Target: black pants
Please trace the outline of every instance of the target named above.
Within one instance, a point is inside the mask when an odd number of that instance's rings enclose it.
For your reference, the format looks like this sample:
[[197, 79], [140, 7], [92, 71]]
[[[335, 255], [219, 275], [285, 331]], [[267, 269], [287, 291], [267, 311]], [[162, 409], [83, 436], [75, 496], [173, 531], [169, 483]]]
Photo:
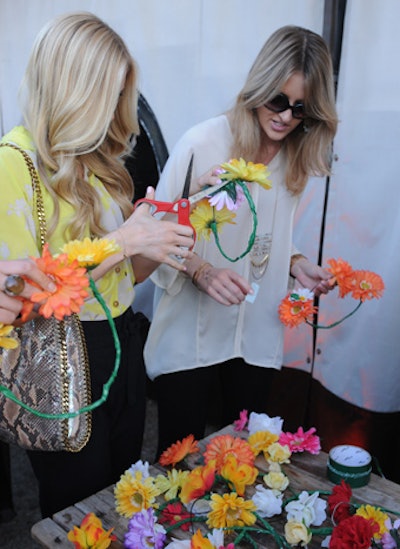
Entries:
[[200, 439], [204, 436], [206, 424], [210, 419], [210, 412], [214, 413], [213, 423], [217, 427], [228, 425], [238, 418], [241, 410], [246, 409], [250, 412], [268, 413], [269, 407], [269, 390], [275, 373], [273, 369], [251, 366], [247, 364], [240, 358], [236, 358], [214, 366], [205, 367], [163, 375], [155, 379], [158, 405], [158, 426], [159, 430], [158, 455], [173, 443], [192, 433], [196, 439]]
[[[116, 482], [124, 471], [140, 457], [143, 436], [145, 409], [145, 375], [143, 361], [141, 335], [133, 314], [130, 309], [115, 321], [120, 340], [122, 352], [119, 372], [111, 388], [107, 401], [92, 412], [92, 433], [88, 443], [79, 453], [61, 452], [47, 452], [29, 451], [28, 455], [39, 484], [39, 496], [42, 515], [46, 517]], [[91, 375], [92, 402], [100, 398], [104, 384], [108, 379], [114, 367], [115, 349], [110, 327], [107, 321], [90, 321], [83, 324], [88, 351]]]

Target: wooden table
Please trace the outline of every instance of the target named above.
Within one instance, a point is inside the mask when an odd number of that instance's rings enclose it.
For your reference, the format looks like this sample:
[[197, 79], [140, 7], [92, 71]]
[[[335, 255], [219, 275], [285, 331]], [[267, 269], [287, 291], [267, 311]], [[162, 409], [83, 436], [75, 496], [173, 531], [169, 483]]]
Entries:
[[[114, 533], [118, 540], [111, 543], [110, 548], [115, 549], [122, 549], [124, 536], [127, 529], [128, 520], [122, 517], [115, 511], [114, 486], [111, 486], [57, 513], [51, 518], [44, 519], [34, 525], [31, 531], [33, 538], [45, 548], [54, 549], [71, 549], [72, 545], [67, 538], [68, 531], [72, 529], [74, 525], [80, 525], [83, 518], [88, 512], [93, 512], [101, 519], [105, 530], [115, 526]], [[323, 452], [316, 456], [306, 453], [292, 455], [290, 464], [284, 466], [285, 473], [289, 476], [291, 489], [296, 493], [304, 490], [331, 490], [333, 485], [326, 477], [327, 454]], [[353, 499], [361, 503], [366, 503], [392, 510], [400, 514], [400, 485], [372, 474], [368, 485], [361, 488], [353, 489]], [[209, 439], [219, 434], [229, 433], [238, 436], [229, 426], [199, 442], [201, 452], [203, 452]], [[286, 513], [277, 518], [267, 520], [281, 532]], [[260, 543], [259, 548], [277, 548], [272, 538], [268, 537], [268, 540]], [[313, 548], [320, 547], [322, 538], [315, 536], [308, 547]], [[189, 536], [182, 531], [174, 530], [174, 537], [183, 539]], [[191, 456], [189, 462], [190, 467], [195, 467], [198, 463], [199, 456]], [[152, 474], [157, 474], [164, 469], [157, 464], [152, 467]], [[260, 470], [265, 469], [263, 460], [257, 460], [256, 465]], [[246, 548], [250, 545], [244, 544], [237, 547]]]

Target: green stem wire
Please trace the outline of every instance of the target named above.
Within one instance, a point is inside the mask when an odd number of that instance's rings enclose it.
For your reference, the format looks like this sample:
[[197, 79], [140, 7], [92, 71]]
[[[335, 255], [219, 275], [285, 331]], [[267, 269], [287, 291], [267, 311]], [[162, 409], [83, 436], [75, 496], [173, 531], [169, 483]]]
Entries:
[[250, 210], [252, 214], [253, 222], [253, 228], [249, 238], [247, 248], [242, 254], [235, 258], [230, 257], [222, 250], [219, 239], [218, 232], [217, 224], [215, 219], [210, 223], [210, 227], [213, 233], [215, 238], [216, 244], [221, 254], [228, 260], [232, 262], [235, 262], [242, 258], [249, 253], [254, 244], [258, 222], [256, 210], [254, 202], [248, 189], [244, 182], [240, 180], [235, 180], [235, 183], [239, 185], [242, 189], [249, 205]]
[[355, 308], [355, 309], [346, 315], [341, 319], [331, 324], [327, 325], [323, 325], [315, 324], [307, 320], [305, 320], [306, 323], [312, 327], [316, 329], [329, 329], [334, 327], [340, 324], [345, 320], [353, 315], [361, 306], [363, 302], [360, 299], [360, 301]]
[[70, 419], [76, 417], [81, 414], [91, 411], [103, 404], [107, 400], [110, 388], [116, 377], [119, 369], [121, 354], [121, 347], [114, 320], [111, 315], [111, 313], [103, 298], [98, 290], [94, 281], [89, 273], [89, 279], [90, 287], [95, 297], [102, 307], [107, 317], [113, 336], [116, 353], [114, 368], [108, 380], [103, 386], [102, 396], [96, 401], [86, 406], [81, 408], [74, 412], [70, 412], [57, 414], [42, 413], [19, 400], [7, 387], [0, 385], [0, 392], [4, 394], [5, 396], [36, 416], [47, 419]]

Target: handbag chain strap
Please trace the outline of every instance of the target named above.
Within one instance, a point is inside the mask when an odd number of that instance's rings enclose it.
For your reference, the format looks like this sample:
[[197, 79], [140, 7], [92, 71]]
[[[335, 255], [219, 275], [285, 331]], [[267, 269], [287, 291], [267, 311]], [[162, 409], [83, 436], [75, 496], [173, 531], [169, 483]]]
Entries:
[[43, 196], [41, 190], [40, 183], [37, 171], [31, 158], [25, 150], [12, 143], [0, 143], [0, 146], [8, 146], [20, 152], [24, 159], [30, 175], [32, 183], [33, 193], [34, 199], [36, 203], [35, 211], [36, 211], [38, 219], [41, 248], [43, 248], [46, 240], [46, 235], [47, 231], [46, 226], [46, 220], [43, 200]]

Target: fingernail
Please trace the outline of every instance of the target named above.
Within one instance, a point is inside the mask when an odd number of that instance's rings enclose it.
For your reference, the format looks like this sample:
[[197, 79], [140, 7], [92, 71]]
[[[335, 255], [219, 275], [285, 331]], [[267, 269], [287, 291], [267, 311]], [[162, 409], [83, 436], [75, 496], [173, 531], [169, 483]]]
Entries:
[[222, 168], [218, 168], [214, 170], [214, 172], [216, 175], [220, 175], [220, 174], [224, 173], [224, 170]]

